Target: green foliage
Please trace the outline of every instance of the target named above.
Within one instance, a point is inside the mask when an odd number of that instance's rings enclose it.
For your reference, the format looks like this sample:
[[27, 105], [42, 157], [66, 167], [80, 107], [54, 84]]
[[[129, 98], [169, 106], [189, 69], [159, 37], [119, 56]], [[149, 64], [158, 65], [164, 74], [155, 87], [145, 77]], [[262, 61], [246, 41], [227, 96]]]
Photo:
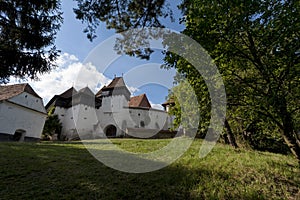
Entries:
[[58, 116], [59, 115], [49, 115], [46, 120], [43, 131], [43, 137], [45, 138], [49, 138], [50, 135], [50, 137], [54, 134], [58, 134], [58, 139], [61, 132], [62, 124], [59, 119]]
[[[300, 109], [300, 91], [299, 87], [300, 79], [300, 69], [299, 65], [300, 53], [299, 27], [300, 23], [299, 15], [300, 11], [299, 1], [256, 0], [236, 1], [183, 0], [181, 6], [184, 16], [181, 20], [187, 26], [183, 32], [201, 44], [209, 53], [218, 67], [224, 79], [228, 101], [227, 130], [231, 127], [235, 130], [239, 130], [238, 134], [242, 134], [247, 126], [256, 121], [261, 120], [260, 126], [264, 129], [260, 133], [270, 133], [269, 125], [277, 127], [281, 134], [282, 138], [290, 148], [293, 153], [300, 159], [300, 143], [296, 133], [299, 129]], [[77, 0], [78, 8], [74, 9], [77, 18], [88, 24], [85, 31], [91, 41], [94, 37], [96, 29], [101, 22], [105, 22], [108, 28], [115, 29], [118, 33], [132, 28], [147, 27], [164, 27], [159, 19], [171, 13], [165, 0], [145, 0], [141, 1], [129, 0], [101, 0], [95, 1]], [[180, 76], [184, 76], [197, 94], [202, 121], [198, 128], [205, 132], [210, 113], [209, 93], [201, 76], [190, 63], [176, 55], [167, 52], [165, 68], [175, 67], [179, 72]], [[147, 39], [159, 35], [159, 33], [150, 33], [137, 39], [133, 35], [122, 35], [128, 40], [118, 40], [116, 46], [118, 51], [122, 50], [129, 55], [147, 59], [153, 50], [147, 48]], [[172, 111], [178, 116], [176, 123], [183, 122], [178, 119], [183, 117], [178, 107]], [[136, 48], [125, 48], [131, 45], [136, 42]], [[251, 135], [260, 135], [256, 132]]]
[[[110, 168], [101, 163], [90, 154], [82, 143], [52, 143], [47, 142], [37, 143], [4, 143], [0, 145], [0, 161], [1, 165], [0, 172], [0, 193], [1, 199], [103, 199], [299, 199], [299, 167], [295, 158], [291, 156], [253, 151], [246, 151], [242, 149], [236, 150], [224, 145], [217, 145], [209, 155], [201, 160], [198, 156], [199, 148], [202, 144], [201, 140], [196, 140], [185, 154], [175, 162], [166, 168], [156, 171], [143, 174], [133, 174], [120, 172]], [[148, 152], [159, 149], [168, 144], [170, 140], [113, 139], [112, 142], [121, 148], [131, 152]], [[104, 143], [100, 145], [94, 145], [101, 153], [110, 155], [110, 150]]]
[[53, 114], [55, 111], [55, 106], [52, 106], [49, 110], [47, 114], [48, 114], [48, 116], [54, 115]]
[[0, 82], [7, 82], [10, 76], [21, 78], [27, 78], [36, 79], [38, 73], [47, 72], [55, 66], [53, 62], [57, 57], [59, 52], [54, 45], [55, 36], [62, 22], [62, 19], [60, 9], [60, 0], [45, 0], [41, 1], [31, 0], [17, 0], [13, 1], [9, 0], [1, 0], [0, 5]]
[[[177, 84], [170, 92], [169, 98], [173, 98], [175, 102], [175, 105], [170, 107], [170, 111], [169, 114], [175, 116], [174, 123], [175, 127], [178, 128], [180, 124], [182, 127], [187, 129], [192, 128], [198, 128], [198, 136], [202, 137], [205, 136], [210, 120], [210, 101], [208, 91], [204, 82], [201, 78], [196, 79], [198, 80], [187, 79], [182, 76], [178, 75], [175, 77]], [[183, 66], [181, 62], [179, 66]], [[193, 73], [198, 73], [197, 71]]]
[[132, 28], [149, 27], [162, 27], [161, 19], [173, 14], [165, 0], [96, 0], [92, 1], [84, 0], [76, 0], [78, 4], [78, 8], [75, 8], [74, 11], [76, 15], [76, 18], [86, 23], [87, 23], [87, 28], [83, 31], [87, 33], [87, 37], [92, 40], [96, 37], [95, 33], [97, 28], [100, 24], [100, 22], [105, 22], [108, 29], [114, 29], [118, 32], [125, 31]]
[[[209, 53], [218, 67], [224, 79], [228, 103], [228, 112], [227, 117], [229, 122], [241, 131], [254, 121], [261, 120], [260, 127], [269, 133], [268, 122], [271, 126], [276, 125], [282, 137], [293, 153], [300, 159], [300, 143], [296, 136], [297, 124], [300, 124], [299, 118], [300, 106], [300, 92], [299, 88], [300, 80], [300, 56], [299, 52], [300, 46], [299, 34], [300, 18], [300, 1], [282, 1], [272, 0], [262, 1], [258, 0], [238, 1], [225, 1], [187, 0], [182, 3], [181, 7], [185, 15], [184, 21], [187, 28], [182, 32], [191, 37], [201, 44]], [[167, 54], [167, 67], [175, 67], [192, 82], [200, 78], [182, 58], [172, 54]], [[203, 89], [203, 82], [199, 81], [195, 86]], [[237, 121], [242, 122], [241, 127], [237, 127], [239, 123]]]
[[174, 21], [173, 13], [167, 0], [96, 0], [92, 1], [86, 0], [76, 0], [78, 7], [74, 9], [77, 18], [88, 26], [83, 30], [87, 34], [87, 38], [91, 41], [97, 36], [96, 32], [101, 23], [105, 23], [107, 29], [113, 29], [123, 37], [117, 38], [114, 48], [117, 53], [123, 53], [130, 56], [134, 56], [143, 59], [149, 59], [153, 51], [149, 46], [149, 41], [148, 43], [149, 36], [156, 38], [160, 34], [155, 31], [150, 31], [146, 34], [140, 35], [139, 28], [150, 27], [164, 27], [162, 20], [166, 21], [168, 17], [172, 23]]
[[[243, 128], [243, 129], [240, 136], [242, 140], [251, 147], [258, 150], [271, 152], [278, 153], [288, 154], [290, 152], [288, 147], [284, 141], [281, 135], [280, 131], [276, 125], [272, 124], [272, 121], [268, 122], [259, 120], [261, 121], [253, 121], [246, 126], [248, 127]], [[237, 125], [233, 123], [232, 127], [239, 127], [242, 125]]]

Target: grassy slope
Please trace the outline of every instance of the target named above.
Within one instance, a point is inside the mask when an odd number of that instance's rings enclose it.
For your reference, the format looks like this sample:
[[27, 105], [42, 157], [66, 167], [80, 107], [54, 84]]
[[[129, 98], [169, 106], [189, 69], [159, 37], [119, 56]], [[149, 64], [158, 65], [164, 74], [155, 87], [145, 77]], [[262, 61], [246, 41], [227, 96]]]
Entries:
[[[181, 158], [171, 165], [161, 170], [143, 174], [128, 174], [111, 169], [102, 164], [91, 156], [83, 145], [78, 143], [0, 143], [0, 199], [300, 199], [300, 171], [296, 160], [291, 156], [243, 150], [235, 150], [223, 145], [217, 145], [209, 155], [203, 159], [198, 159], [198, 151], [202, 141], [196, 140], [190, 149]], [[116, 140], [114, 142], [122, 148], [132, 151], [150, 151], [168, 143], [168, 140]]]

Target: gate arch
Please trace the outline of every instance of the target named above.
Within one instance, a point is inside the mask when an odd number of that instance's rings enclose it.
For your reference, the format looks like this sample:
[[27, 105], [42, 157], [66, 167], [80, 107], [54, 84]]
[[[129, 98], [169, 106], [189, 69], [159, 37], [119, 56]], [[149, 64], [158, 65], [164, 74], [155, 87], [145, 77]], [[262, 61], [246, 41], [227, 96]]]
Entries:
[[105, 133], [106, 137], [116, 137], [117, 131], [117, 130], [116, 126], [112, 125], [108, 125], [105, 129]]

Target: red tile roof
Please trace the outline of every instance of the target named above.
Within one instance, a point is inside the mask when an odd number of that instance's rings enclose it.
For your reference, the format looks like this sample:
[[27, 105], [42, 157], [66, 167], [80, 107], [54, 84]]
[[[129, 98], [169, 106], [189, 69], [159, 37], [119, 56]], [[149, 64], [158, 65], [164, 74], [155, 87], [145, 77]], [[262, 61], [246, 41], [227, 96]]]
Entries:
[[9, 85], [4, 85], [0, 86], [0, 101], [2, 100], [6, 100], [18, 95], [22, 93], [22, 92], [26, 92], [38, 98], [42, 98], [32, 89], [32, 87], [27, 83], [23, 84], [19, 84]]
[[129, 103], [129, 107], [136, 107], [151, 108], [151, 104], [150, 104], [146, 95], [147, 94], [143, 94], [138, 96], [132, 97], [131, 96]]

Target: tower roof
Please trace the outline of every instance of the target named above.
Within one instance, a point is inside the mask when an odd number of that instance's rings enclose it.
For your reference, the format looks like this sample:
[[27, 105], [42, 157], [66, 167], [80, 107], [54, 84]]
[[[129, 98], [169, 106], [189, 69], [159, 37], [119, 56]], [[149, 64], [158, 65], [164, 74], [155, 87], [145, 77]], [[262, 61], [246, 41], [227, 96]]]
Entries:
[[123, 77], [117, 77], [113, 79], [111, 83], [107, 86], [106, 85], [105, 89], [112, 89], [120, 87], [126, 87]]
[[100, 98], [104, 96], [121, 95], [125, 95], [128, 101], [130, 97], [130, 92], [127, 87], [124, 81], [123, 77], [115, 77], [109, 84], [108, 86], [105, 86], [102, 88], [96, 93], [96, 97], [99, 98]]
[[70, 88], [64, 92], [57, 96], [59, 96], [65, 98], [69, 98], [73, 96], [73, 95], [77, 93], [77, 90], [73, 87]]
[[73, 105], [81, 104], [88, 105], [92, 107], [96, 106], [95, 105], [95, 96], [91, 89], [89, 87], [85, 87], [85, 88], [80, 89], [77, 94], [74, 95], [71, 103]]
[[81, 89], [77, 92], [79, 93], [83, 93], [87, 95], [94, 96], [94, 94], [90, 88], [88, 87], [86, 87]]

